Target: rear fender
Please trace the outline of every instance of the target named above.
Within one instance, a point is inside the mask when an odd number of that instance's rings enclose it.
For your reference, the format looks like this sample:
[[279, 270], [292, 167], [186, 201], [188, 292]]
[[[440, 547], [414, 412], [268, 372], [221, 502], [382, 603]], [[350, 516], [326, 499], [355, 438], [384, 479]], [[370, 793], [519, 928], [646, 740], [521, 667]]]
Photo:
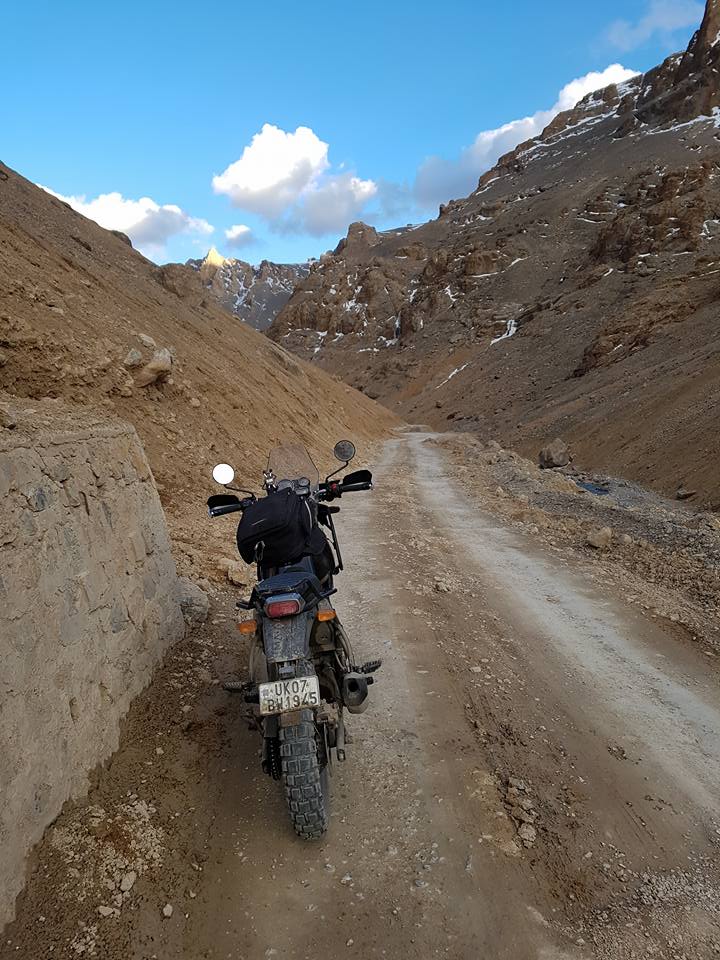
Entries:
[[310, 637], [315, 620], [315, 610], [306, 610], [295, 616], [273, 619], [266, 617], [262, 617], [262, 631], [265, 656], [268, 663], [309, 659]]

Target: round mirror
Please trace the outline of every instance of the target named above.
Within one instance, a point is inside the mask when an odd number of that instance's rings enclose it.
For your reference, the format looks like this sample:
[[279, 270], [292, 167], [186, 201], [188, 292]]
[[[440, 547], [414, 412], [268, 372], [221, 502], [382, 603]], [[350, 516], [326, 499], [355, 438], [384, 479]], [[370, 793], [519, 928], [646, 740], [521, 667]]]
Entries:
[[213, 468], [212, 475], [214, 480], [221, 485], [229, 485], [233, 480], [235, 475], [234, 470], [229, 464], [224, 463], [220, 463]]
[[341, 440], [334, 446], [334, 456], [340, 461], [346, 463], [353, 459], [356, 453], [355, 445], [349, 440]]

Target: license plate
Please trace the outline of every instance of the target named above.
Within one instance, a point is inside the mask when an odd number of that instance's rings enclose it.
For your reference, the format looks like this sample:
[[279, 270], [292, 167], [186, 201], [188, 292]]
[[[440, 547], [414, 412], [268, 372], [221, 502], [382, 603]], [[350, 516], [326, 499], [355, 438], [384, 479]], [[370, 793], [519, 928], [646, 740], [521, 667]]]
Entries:
[[320, 705], [320, 698], [319, 681], [317, 677], [311, 676], [259, 684], [259, 695], [260, 713], [264, 715], [279, 714], [305, 708], [316, 707]]

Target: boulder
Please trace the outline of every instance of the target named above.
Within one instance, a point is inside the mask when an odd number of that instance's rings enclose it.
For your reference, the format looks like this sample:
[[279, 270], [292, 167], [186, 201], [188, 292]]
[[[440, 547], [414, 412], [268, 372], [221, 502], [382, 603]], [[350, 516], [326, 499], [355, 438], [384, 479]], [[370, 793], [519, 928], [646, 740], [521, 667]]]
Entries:
[[123, 361], [123, 366], [129, 369], [133, 369], [142, 365], [143, 360], [142, 355], [138, 349], [131, 348]]
[[541, 449], [539, 456], [539, 465], [541, 469], [552, 469], [562, 467], [568, 465], [571, 459], [569, 450], [566, 444], [559, 437]]
[[600, 550], [609, 548], [613, 539], [613, 530], [609, 527], [605, 527], [593, 530], [587, 535], [586, 543], [593, 548]]
[[150, 361], [140, 370], [135, 379], [137, 384], [142, 387], [146, 387], [155, 384], [162, 383], [168, 379], [172, 369], [172, 356], [170, 352], [167, 348], [163, 348], [156, 351]]
[[188, 578], [178, 578], [178, 599], [186, 625], [191, 629], [202, 625], [207, 619], [209, 607], [209, 601], [206, 593]]

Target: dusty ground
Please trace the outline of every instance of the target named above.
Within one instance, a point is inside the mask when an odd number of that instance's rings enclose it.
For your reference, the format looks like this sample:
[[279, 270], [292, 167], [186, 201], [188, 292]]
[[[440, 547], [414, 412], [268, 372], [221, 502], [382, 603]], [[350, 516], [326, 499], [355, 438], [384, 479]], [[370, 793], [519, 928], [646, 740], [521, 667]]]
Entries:
[[[243, 648], [233, 625], [232, 595], [218, 592], [209, 623], [173, 652], [128, 719], [121, 747], [84, 802], [68, 807], [42, 845], [15, 923], [4, 930], [0, 958], [78, 957], [129, 958], [305, 958], [321, 956], [495, 958], [706, 959], [720, 954], [717, 846], [720, 841], [719, 674], [707, 637], [694, 642], [688, 628], [643, 610], [635, 581], [621, 591], [609, 571], [621, 558], [592, 553], [578, 541], [586, 519], [554, 521], [551, 513], [487, 486], [511, 461], [497, 450], [454, 453], [417, 433], [389, 442], [373, 494], [344, 499], [340, 531], [347, 558], [338, 607], [362, 655], [385, 657], [371, 712], [352, 720], [349, 761], [333, 774], [334, 819], [326, 842], [304, 846], [288, 830], [279, 788], [260, 773], [255, 736], [243, 727], [241, 706], [221, 692], [217, 681], [244, 667]], [[677, 582], [674, 594], [700, 619], [698, 600]]]

